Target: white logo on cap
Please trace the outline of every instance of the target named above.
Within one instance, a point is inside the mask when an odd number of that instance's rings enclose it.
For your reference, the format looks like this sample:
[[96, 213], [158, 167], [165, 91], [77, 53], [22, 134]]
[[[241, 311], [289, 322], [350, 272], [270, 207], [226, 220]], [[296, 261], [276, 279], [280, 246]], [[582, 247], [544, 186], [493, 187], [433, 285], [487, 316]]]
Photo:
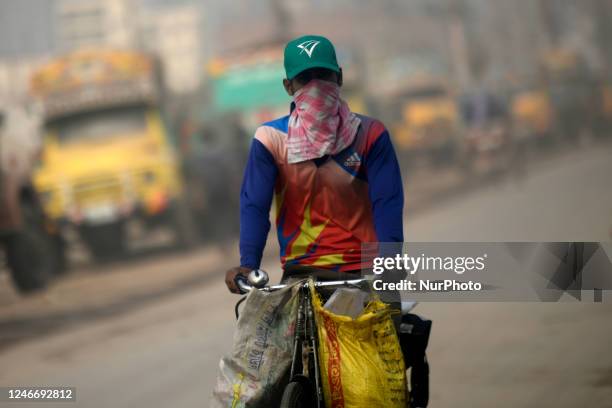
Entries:
[[310, 58], [311, 58], [313, 50], [320, 42], [321, 41], [315, 40], [308, 40], [296, 46], [302, 50], [300, 53], [306, 52], [309, 57]]

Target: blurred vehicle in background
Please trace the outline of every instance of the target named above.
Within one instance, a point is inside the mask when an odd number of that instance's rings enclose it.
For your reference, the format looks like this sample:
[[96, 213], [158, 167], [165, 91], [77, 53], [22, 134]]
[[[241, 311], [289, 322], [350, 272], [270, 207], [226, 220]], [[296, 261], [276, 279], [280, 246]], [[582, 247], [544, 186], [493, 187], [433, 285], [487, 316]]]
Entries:
[[512, 139], [508, 111], [502, 99], [485, 91], [481, 91], [463, 96], [460, 101], [462, 117], [466, 127], [465, 137], [466, 141], [465, 153], [468, 170], [474, 175], [499, 174], [507, 170], [510, 164], [511, 157]]
[[34, 181], [48, 215], [64, 228], [75, 228], [95, 259], [100, 260], [119, 256], [126, 250], [126, 226], [128, 222], [139, 223], [145, 229], [160, 225], [171, 226], [179, 243], [189, 243], [193, 236], [188, 209], [183, 199], [183, 184], [180, 173], [180, 167], [160, 108], [163, 91], [159, 72], [153, 58], [137, 52], [106, 50], [81, 50], [55, 59], [40, 68], [32, 77], [32, 92], [44, 105], [44, 138], [41, 164], [35, 175]]
[[236, 51], [214, 59], [208, 64], [208, 71], [212, 84], [212, 96], [209, 117], [213, 118], [220, 114], [233, 113], [238, 116], [243, 127], [251, 133], [261, 124], [278, 117], [288, 114], [288, 105], [291, 99], [286, 93], [282, 85], [282, 79], [285, 75], [283, 64], [283, 53], [284, 43], [273, 42]]
[[556, 48], [544, 54], [541, 62], [545, 85], [549, 91], [556, 121], [556, 135], [566, 141], [576, 141], [592, 133], [597, 110], [599, 109], [598, 96], [600, 92], [589, 70], [585, 60], [576, 52], [562, 48]]
[[594, 78], [583, 58], [576, 52], [562, 48], [556, 48], [543, 53], [539, 60], [540, 76], [539, 86], [530, 88], [526, 87], [515, 93], [511, 110], [517, 140], [529, 140], [540, 146], [551, 145], [556, 141], [575, 142], [592, 134], [599, 119], [605, 110], [605, 105], [602, 87]]
[[543, 145], [550, 141], [554, 135], [554, 114], [552, 101], [548, 92], [543, 88], [525, 88], [515, 92], [511, 102], [511, 109], [512, 125], [515, 141], [522, 145]]
[[213, 240], [218, 242], [227, 238], [235, 237], [238, 232], [238, 208], [242, 171], [245, 164], [248, 151], [248, 138], [242, 127], [239, 116], [231, 114], [218, 115], [217, 120], [211, 120], [197, 126], [185, 121], [180, 132], [181, 138], [180, 148], [187, 189], [186, 193], [199, 233], [204, 240]]
[[444, 79], [434, 76], [411, 78], [406, 82], [399, 84], [391, 93], [379, 96], [377, 102], [381, 111], [379, 116], [383, 118], [389, 127], [401, 161], [409, 166], [427, 165], [436, 168], [443, 166], [452, 166], [460, 163], [463, 155], [464, 129], [454, 93]]
[[180, 150], [187, 182], [189, 201], [205, 239], [217, 239], [234, 236], [238, 231], [238, 205], [242, 173], [246, 163], [250, 141], [256, 126], [288, 113], [290, 100], [281, 84], [284, 76], [283, 59], [283, 44], [275, 42], [237, 51], [214, 59], [208, 66], [210, 81], [210, 101], [202, 110], [190, 113], [180, 126]]
[[14, 284], [22, 292], [28, 292], [46, 287], [53, 277], [64, 270], [65, 266], [64, 242], [55, 225], [45, 215], [31, 182], [31, 174], [39, 147], [37, 141], [39, 136], [37, 118], [23, 106], [15, 105], [0, 109], [0, 244], [5, 251], [7, 264]]

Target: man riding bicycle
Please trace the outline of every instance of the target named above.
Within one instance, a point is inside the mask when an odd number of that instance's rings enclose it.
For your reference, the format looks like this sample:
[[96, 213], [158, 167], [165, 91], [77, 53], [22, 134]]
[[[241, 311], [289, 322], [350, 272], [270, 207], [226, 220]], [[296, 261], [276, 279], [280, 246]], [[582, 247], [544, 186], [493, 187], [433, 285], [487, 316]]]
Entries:
[[[246, 278], [250, 271], [259, 268], [270, 225], [269, 216], [274, 196], [276, 223], [284, 281], [293, 277], [314, 276], [318, 279], [352, 279], [360, 276], [370, 265], [362, 259], [362, 244], [372, 242], [403, 243], [403, 213], [404, 199], [401, 173], [389, 133], [380, 121], [351, 111], [340, 95], [343, 78], [332, 43], [325, 37], [309, 35], [289, 41], [284, 52], [285, 78], [282, 85], [293, 99], [289, 115], [264, 124], [256, 130], [242, 184], [240, 202], [240, 266], [227, 270], [225, 282], [231, 292], [240, 293], [236, 278]], [[399, 309], [399, 296], [396, 292], [391, 299], [381, 298]]]

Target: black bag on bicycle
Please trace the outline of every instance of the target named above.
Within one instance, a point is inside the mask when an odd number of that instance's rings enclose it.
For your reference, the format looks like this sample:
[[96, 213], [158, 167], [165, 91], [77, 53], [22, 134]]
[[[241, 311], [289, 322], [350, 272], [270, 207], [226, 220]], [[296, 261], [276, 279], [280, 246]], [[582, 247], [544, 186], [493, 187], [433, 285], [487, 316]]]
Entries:
[[402, 315], [399, 333], [400, 343], [404, 357], [406, 368], [411, 370], [410, 375], [410, 402], [412, 407], [426, 407], [429, 399], [429, 366], [426, 355], [426, 350], [428, 343], [432, 324], [431, 320], [426, 320], [415, 314], [409, 314]]

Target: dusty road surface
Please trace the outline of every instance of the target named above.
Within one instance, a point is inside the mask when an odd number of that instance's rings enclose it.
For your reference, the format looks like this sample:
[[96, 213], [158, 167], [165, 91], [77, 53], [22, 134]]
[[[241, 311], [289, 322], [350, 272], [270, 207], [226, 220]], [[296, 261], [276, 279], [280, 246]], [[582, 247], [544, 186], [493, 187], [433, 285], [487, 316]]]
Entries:
[[[219, 358], [231, 348], [234, 323], [233, 306], [237, 298], [228, 294], [223, 285], [222, 268], [235, 262], [236, 253], [209, 249], [187, 253], [166, 255], [74, 274], [43, 294], [21, 299], [0, 281], [0, 386], [60, 385], [77, 387], [77, 403], [43, 405], [47, 406], [90, 407], [206, 407]], [[603, 304], [570, 303], [542, 304], [475, 303], [467, 304], [432, 303], [419, 305], [418, 312], [435, 320], [430, 346], [432, 407], [612, 407], [612, 296], [606, 292]], [[413, 241], [608, 240], [612, 219], [612, 148], [599, 146], [552, 161], [531, 172], [526, 180], [492, 185], [457, 197], [440, 199], [430, 209], [407, 215], [406, 238]], [[263, 267], [276, 271], [275, 257], [270, 256]], [[26, 407], [28, 403], [0, 404], [4, 407]]]

